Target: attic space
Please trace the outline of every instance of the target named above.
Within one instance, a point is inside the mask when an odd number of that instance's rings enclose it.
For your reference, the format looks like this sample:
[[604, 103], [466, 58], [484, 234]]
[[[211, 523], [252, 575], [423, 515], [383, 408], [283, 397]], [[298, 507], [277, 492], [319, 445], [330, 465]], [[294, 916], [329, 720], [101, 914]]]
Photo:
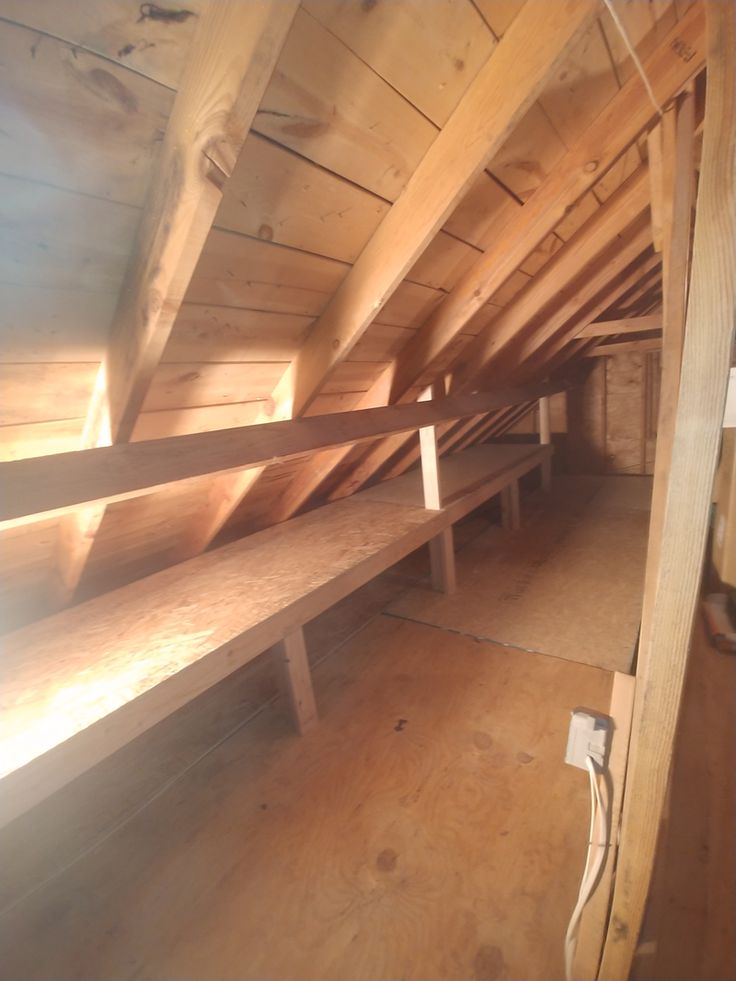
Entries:
[[13, 981], [736, 981], [736, 341], [736, 1], [721, 0], [0, 0], [0, 976]]

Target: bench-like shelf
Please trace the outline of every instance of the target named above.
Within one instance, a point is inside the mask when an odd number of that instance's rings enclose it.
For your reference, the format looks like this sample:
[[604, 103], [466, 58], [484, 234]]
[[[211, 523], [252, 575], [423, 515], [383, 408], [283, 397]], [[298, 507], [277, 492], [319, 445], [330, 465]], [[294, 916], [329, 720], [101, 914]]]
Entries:
[[9, 634], [3, 654], [0, 735], [0, 794], [2, 798], [2, 824], [14, 818], [266, 649], [292, 634], [304, 624], [423, 544], [533, 468], [549, 460], [550, 446], [500, 445], [481, 446], [442, 461], [442, 475], [448, 503], [438, 512], [422, 508], [421, 476], [408, 474], [148, 577]]

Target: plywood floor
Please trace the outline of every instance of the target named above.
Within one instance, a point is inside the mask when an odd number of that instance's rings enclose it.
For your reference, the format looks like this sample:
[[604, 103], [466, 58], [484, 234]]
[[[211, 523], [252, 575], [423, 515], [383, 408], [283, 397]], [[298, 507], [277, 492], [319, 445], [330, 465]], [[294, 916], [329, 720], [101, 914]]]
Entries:
[[[196, 981], [395, 979], [548, 979], [562, 977], [562, 939], [583, 863], [588, 802], [585, 775], [562, 764], [570, 709], [580, 703], [607, 712], [612, 678], [608, 670], [497, 644], [382, 612], [413, 596], [424, 596], [427, 610], [437, 598], [420, 584], [427, 571], [425, 549], [367, 586], [307, 629], [322, 724], [305, 739], [293, 735], [284, 706], [276, 699], [268, 659], [256, 660], [1, 834], [0, 957], [3, 978], [54, 981], [178, 978]], [[552, 498], [567, 536], [548, 542], [550, 553], [572, 537], [575, 515], [591, 513], [599, 534], [619, 520], [621, 493], [611, 483], [592, 480], [573, 498], [569, 485]], [[461, 589], [469, 589], [469, 569], [493, 582], [492, 567], [508, 544], [526, 533], [503, 533], [481, 514], [459, 528]], [[630, 510], [644, 514], [645, 490], [625, 481]], [[526, 504], [527, 521], [538, 523], [541, 495]]]
[[317, 731], [303, 740], [293, 736], [278, 705], [260, 714], [104, 843], [1, 918], [0, 960], [5, 978], [60, 980], [133, 978], [226, 979], [545, 979], [561, 976], [561, 942], [583, 859], [588, 789], [582, 774], [561, 764], [570, 707], [580, 702], [607, 709], [611, 675], [598, 669], [490, 645], [429, 627], [379, 616], [315, 671], [323, 722]]
[[555, 479], [549, 499], [537, 494], [522, 505], [522, 530], [512, 534], [490, 526], [457, 555], [458, 592], [450, 597], [432, 592], [428, 585], [418, 584], [389, 605], [388, 611], [398, 616], [454, 630], [496, 642], [623, 672], [630, 670], [639, 625], [652, 479], [645, 477], [562, 477]]

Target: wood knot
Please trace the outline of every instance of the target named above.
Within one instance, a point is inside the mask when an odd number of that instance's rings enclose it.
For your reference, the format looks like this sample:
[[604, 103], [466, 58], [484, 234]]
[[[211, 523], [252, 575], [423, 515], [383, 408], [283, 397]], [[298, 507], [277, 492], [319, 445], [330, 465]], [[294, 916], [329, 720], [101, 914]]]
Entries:
[[506, 966], [502, 951], [498, 946], [492, 945], [483, 945], [478, 951], [475, 957], [474, 964], [474, 973], [475, 981], [498, 981], [502, 976]]
[[398, 857], [397, 853], [392, 848], [388, 848], [381, 851], [378, 855], [375, 862], [377, 869], [383, 872], [391, 872], [396, 868]]

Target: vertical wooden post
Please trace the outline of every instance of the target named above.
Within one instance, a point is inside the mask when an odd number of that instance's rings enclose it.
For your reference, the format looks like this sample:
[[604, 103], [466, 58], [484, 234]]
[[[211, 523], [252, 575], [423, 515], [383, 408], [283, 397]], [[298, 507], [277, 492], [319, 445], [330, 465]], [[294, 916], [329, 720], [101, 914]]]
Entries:
[[[424, 507], [430, 510], [438, 510], [442, 508], [437, 431], [435, 426], [420, 428], [419, 433], [424, 500]], [[432, 584], [435, 590], [450, 594], [456, 591], [456, 575], [453, 532], [451, 525], [429, 542]], [[429, 389], [422, 398], [428, 398], [430, 394], [438, 394]]]
[[299, 627], [284, 637], [273, 649], [273, 653], [284, 689], [289, 699], [293, 721], [298, 732], [303, 735], [316, 726], [318, 718], [304, 636], [303, 628]]
[[[544, 396], [539, 399], [539, 432], [540, 444], [545, 445], [551, 445], [551, 429], [550, 406], [549, 396]], [[551, 456], [546, 456], [541, 466], [542, 482], [542, 486], [545, 491], [549, 490], [551, 483]]]
[[627, 981], [641, 928], [665, 803], [679, 707], [700, 583], [736, 317], [736, 3], [707, 3], [707, 84], [702, 161], [698, 192], [692, 270], [679, 392], [657, 549], [656, 574], [650, 577], [648, 564], [644, 603], [650, 610], [649, 624], [638, 667], [631, 744], [615, 890], [599, 978], [609, 981]]
[[521, 514], [519, 484], [518, 479], [516, 479], [504, 488], [501, 495], [502, 511], [502, 521], [503, 527], [515, 531], [520, 529], [521, 525]]

